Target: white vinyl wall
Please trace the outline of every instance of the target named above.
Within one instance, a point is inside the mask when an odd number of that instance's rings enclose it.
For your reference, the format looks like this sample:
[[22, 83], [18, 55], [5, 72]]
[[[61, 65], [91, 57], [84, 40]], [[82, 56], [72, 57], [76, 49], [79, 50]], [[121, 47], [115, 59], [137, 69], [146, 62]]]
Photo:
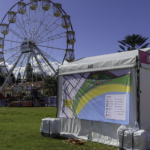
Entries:
[[143, 129], [150, 133], [150, 117], [149, 119], [150, 111], [150, 71], [149, 69], [141, 68], [140, 69], [140, 92], [141, 90], [140, 97], [140, 125], [141, 129]]
[[[121, 124], [110, 123], [94, 121], [83, 120], [79, 119], [67, 118], [61, 118], [61, 133], [68, 137], [77, 137], [79, 138], [97, 142], [107, 144], [107, 142], [111, 145], [118, 146], [117, 137], [117, 130], [120, 126]], [[137, 121], [137, 107], [136, 98], [137, 94], [136, 92], [137, 88], [136, 75], [136, 70], [137, 69], [133, 68], [131, 70], [131, 85], [130, 98], [129, 121], [129, 125], [132, 127], [136, 126], [135, 125], [135, 121]], [[58, 92], [58, 102], [57, 109], [58, 107], [57, 114], [58, 119], [60, 116], [61, 107], [62, 97], [62, 82], [63, 76], [60, 75], [59, 77]]]

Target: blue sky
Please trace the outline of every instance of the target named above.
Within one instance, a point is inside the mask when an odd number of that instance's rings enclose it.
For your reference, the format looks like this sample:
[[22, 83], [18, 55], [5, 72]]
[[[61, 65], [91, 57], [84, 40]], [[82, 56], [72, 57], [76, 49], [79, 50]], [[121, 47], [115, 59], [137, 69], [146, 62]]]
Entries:
[[[122, 40], [126, 35], [137, 34], [141, 34], [142, 36], [149, 37], [150, 33], [150, 0], [52, 0], [56, 3], [61, 3], [63, 8], [67, 14], [71, 16], [71, 20], [74, 30], [76, 34], [75, 53], [76, 59], [93, 56], [106, 54], [115, 53], [119, 50], [119, 46], [118, 40]], [[13, 5], [19, 1], [17, 0], [1, 0], [0, 11], [0, 19], [1, 21], [8, 10]], [[147, 40], [150, 42], [150, 39]]]

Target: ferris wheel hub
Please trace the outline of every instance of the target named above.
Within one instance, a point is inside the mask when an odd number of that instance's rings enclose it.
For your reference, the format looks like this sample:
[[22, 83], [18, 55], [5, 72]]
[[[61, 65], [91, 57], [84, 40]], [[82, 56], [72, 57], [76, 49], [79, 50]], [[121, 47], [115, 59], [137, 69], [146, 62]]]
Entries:
[[21, 44], [21, 49], [22, 53], [26, 53], [33, 52], [33, 49], [36, 47], [35, 42], [26, 40], [24, 40]]

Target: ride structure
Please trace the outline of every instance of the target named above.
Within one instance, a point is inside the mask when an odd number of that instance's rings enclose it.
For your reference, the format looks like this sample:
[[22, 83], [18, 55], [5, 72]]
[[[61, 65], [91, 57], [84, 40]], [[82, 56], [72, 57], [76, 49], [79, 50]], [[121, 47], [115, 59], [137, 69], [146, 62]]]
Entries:
[[[12, 73], [16, 78], [19, 74], [21, 77], [21, 81], [19, 84], [21, 85], [25, 82], [32, 82], [37, 81], [37, 77], [41, 76], [41, 78], [48, 75], [55, 76], [58, 70], [58, 66], [64, 63], [64, 61], [71, 62], [75, 59], [74, 53], [75, 33], [72, 26], [70, 18], [63, 9], [61, 4], [53, 2], [49, 0], [30, 0], [29, 3], [25, 0], [21, 0], [13, 6], [11, 7], [2, 20], [0, 26], [1, 30], [0, 45], [0, 65], [2, 69], [1, 73], [6, 77], [5, 81], [1, 87], [0, 92], [2, 91], [7, 84], [11, 84], [10, 80]], [[32, 68], [30, 72], [28, 65]]]

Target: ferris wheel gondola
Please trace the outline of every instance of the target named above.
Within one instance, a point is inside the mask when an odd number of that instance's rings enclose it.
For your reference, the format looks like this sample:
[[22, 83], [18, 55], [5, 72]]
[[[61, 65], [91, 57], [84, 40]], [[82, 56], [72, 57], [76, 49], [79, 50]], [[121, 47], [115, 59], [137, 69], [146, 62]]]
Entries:
[[34, 74], [41, 74], [42, 77], [49, 75], [53, 76], [57, 74], [58, 66], [64, 63], [64, 59], [68, 62], [72, 62], [75, 58], [74, 53], [75, 33], [72, 26], [70, 18], [63, 9], [61, 4], [53, 2], [49, 0], [30, 0], [29, 3], [23, 0], [21, 0], [13, 6], [11, 8], [7, 13], [2, 20], [0, 25], [1, 31], [0, 43], [1, 55], [4, 59], [0, 63], [1, 66], [6, 66], [7, 74], [6, 79], [0, 90], [1, 91], [8, 81], [12, 73], [17, 77], [18, 73], [20, 73], [22, 77], [22, 82], [27, 81], [26, 74], [28, 64], [31, 64]]

